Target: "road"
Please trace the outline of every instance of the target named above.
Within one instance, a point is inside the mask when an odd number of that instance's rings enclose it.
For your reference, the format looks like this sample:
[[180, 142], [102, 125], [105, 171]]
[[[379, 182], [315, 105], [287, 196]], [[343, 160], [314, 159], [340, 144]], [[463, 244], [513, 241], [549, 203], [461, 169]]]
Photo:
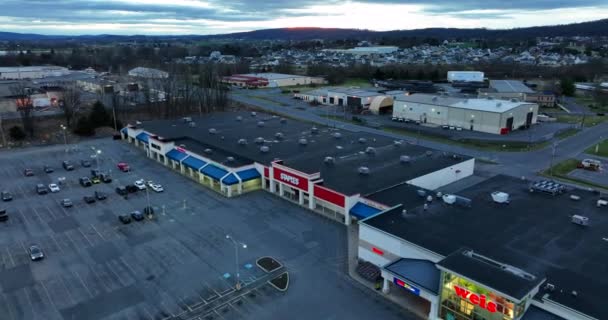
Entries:
[[[332, 126], [351, 131], [374, 133], [395, 139], [400, 139], [419, 144], [426, 147], [452, 153], [457, 153], [488, 160], [498, 163], [497, 165], [483, 165], [477, 166], [493, 173], [500, 173], [518, 177], [536, 175], [539, 171], [549, 167], [552, 162], [556, 163], [577, 156], [590, 146], [608, 137], [608, 123], [606, 122], [590, 128], [585, 128], [575, 135], [554, 143], [544, 148], [529, 152], [494, 152], [484, 151], [418, 138], [414, 138], [377, 129], [325, 118], [315, 113], [306, 110], [304, 102], [293, 100], [287, 97], [276, 99], [284, 105], [265, 99], [255, 98], [247, 95], [248, 90], [231, 91], [230, 98], [236, 101], [257, 107], [264, 110], [323, 125]], [[279, 94], [279, 89], [267, 90], [269, 94]], [[552, 148], [555, 143], [555, 152]]]

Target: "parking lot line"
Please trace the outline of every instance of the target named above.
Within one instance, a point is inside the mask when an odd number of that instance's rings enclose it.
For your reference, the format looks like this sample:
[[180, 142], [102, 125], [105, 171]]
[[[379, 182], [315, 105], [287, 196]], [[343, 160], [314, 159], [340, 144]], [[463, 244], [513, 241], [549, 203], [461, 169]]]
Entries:
[[100, 238], [104, 241], [106, 240], [101, 233], [97, 230], [93, 224], [90, 224], [90, 225], [94, 231], [98, 234]]
[[137, 275], [137, 273], [135, 271], [127, 262], [123, 257], [120, 257], [119, 260], [121, 260], [126, 266], [133, 275]]
[[74, 270], [71, 270], [73, 274], [77, 277], [83, 286], [89, 294], [92, 297], [90, 298], [94, 297], [94, 296], [87, 285], [86, 284], [79, 274], [79, 273]]
[[15, 318], [11, 309], [11, 305], [8, 300], [6, 296], [7, 295], [3, 293], [1, 294], [2, 296], [8, 311], [11, 320], [15, 320]]
[[42, 219], [37, 210], [34, 209], [36, 208], [31, 208], [34, 212], [38, 218], [40, 222], [46, 222], [46, 221]]
[[76, 301], [70, 292], [69, 288], [68, 287], [63, 278], [64, 277], [59, 277], [59, 278], [69, 297], [72, 305], [73, 304], [76, 302]]
[[91, 268], [89, 268], [91, 271], [94, 277], [100, 283], [101, 283], [104, 288], [105, 288], [106, 292], [108, 292], [112, 291], [111, 289], [103, 280], [97, 273], [97, 272], [94, 267], [95, 266], [91, 266]]
[[27, 287], [24, 287], [23, 290], [25, 294], [26, 299], [29, 305], [33, 315], [34, 315], [34, 318], [36, 318], [37, 313], [35, 309], [30, 296], [28, 292]]
[[63, 252], [63, 250], [53, 235], [54, 234], [50, 234], [50, 236], [55, 243], [58, 248], [60, 252]]
[[70, 237], [68, 232], [64, 232], [66, 233], [63, 233], [69, 240], [73, 245], [76, 250], [79, 248], [79, 247], [74, 240]]
[[55, 216], [52, 211], [47, 205], [46, 207], [45, 207], [53, 219], [54, 220], [56, 219]]
[[152, 320], [154, 319], [154, 317], [151, 312], [147, 309], [145, 305], [143, 305], [142, 308], [149, 317], [149, 319], [153, 319]]
[[54, 301], [52, 300], [49, 292], [46, 286], [45, 286], [43, 281], [41, 281], [39, 282], [43, 289], [45, 293], [47, 298], [50, 302], [53, 307], [56, 311], [59, 311], [59, 309], [56, 305]]
[[92, 247], [93, 245], [93, 243], [89, 240], [79, 227], [78, 231], [83, 235], [81, 236], [85, 237], [83, 238], [90, 244], [88, 245]]
[[10, 249], [9, 251], [8, 247], [6, 247], [6, 250], [11, 261], [13, 268], [16, 265], [10, 253]]
[[29, 221], [28, 220], [19, 208], [16, 208], [18, 213], [19, 213], [23, 220], [26, 225], [29, 225]]

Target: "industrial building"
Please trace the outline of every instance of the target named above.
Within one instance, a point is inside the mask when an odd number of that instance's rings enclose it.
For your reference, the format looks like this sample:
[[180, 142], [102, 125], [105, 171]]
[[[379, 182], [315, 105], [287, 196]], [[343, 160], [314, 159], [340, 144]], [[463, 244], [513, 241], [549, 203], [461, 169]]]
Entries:
[[62, 67], [54, 66], [29, 66], [27, 67], [0, 67], [0, 80], [21, 80], [40, 79], [48, 77], [58, 77], [68, 75], [70, 74], [70, 70], [66, 68]]
[[152, 79], [161, 79], [168, 78], [169, 74], [167, 72], [160, 70], [151, 68], [141, 67], [136, 67], [136, 68], [129, 70], [128, 73], [129, 76], [137, 78]]
[[475, 160], [464, 156], [441, 152], [376, 135], [324, 127], [320, 128], [304, 123], [263, 114], [242, 112], [238, 113], [218, 113], [202, 118], [185, 118], [181, 120], [160, 120], [132, 124], [121, 130], [122, 138], [143, 151], [148, 157], [225, 196], [230, 197], [256, 190], [262, 189], [344, 224], [367, 217], [371, 213], [386, 208], [366, 199], [365, 195], [396, 185], [405, 184], [432, 190], [469, 176], [473, 174]]
[[448, 83], [449, 82], [483, 82], [484, 80], [484, 73], [479, 71], [448, 71], [447, 76]]
[[273, 73], [253, 73], [251, 74], [238, 74], [221, 78], [222, 82], [229, 85], [237, 87], [246, 88], [282, 87], [288, 86], [309, 85], [313, 84], [318, 85], [326, 84], [327, 83], [325, 79], [321, 77], [314, 77], [308, 76]]
[[322, 51], [337, 52], [360, 56], [365, 55], [369, 55], [390, 54], [395, 52], [399, 50], [399, 47], [393, 46], [364, 46], [360, 47], [357, 47], [349, 49], [325, 49]]
[[327, 105], [335, 105], [347, 107], [353, 112], [360, 112], [364, 110], [368, 110], [373, 114], [379, 114], [386, 113], [390, 114], [393, 106], [393, 95], [367, 89], [334, 87], [332, 88], [323, 88], [301, 93], [294, 94], [295, 98], [310, 102], [315, 101], [320, 104]]
[[514, 80], [490, 80], [488, 88], [480, 88], [478, 91], [478, 98], [486, 98], [491, 97], [491, 98], [508, 100], [515, 99], [538, 104], [539, 106], [548, 107], [554, 107], [556, 100], [555, 94], [551, 92], [537, 92], [533, 90], [522, 81]]
[[429, 124], [460, 129], [477, 131], [496, 134], [505, 134], [523, 128], [528, 128], [537, 122], [538, 104], [513, 100], [499, 100], [491, 98], [483, 99], [474, 99], [458, 98], [442, 95], [414, 94], [398, 96], [393, 105], [393, 121], [410, 121], [422, 124]]
[[608, 268], [606, 237], [608, 233], [608, 198], [595, 191], [572, 189], [551, 181], [534, 181], [498, 175], [451, 194], [441, 194], [441, 189], [431, 192], [410, 186], [395, 187], [367, 196], [371, 200], [390, 207], [358, 222], [358, 264], [366, 266], [366, 275], [371, 284], [381, 284], [383, 293], [408, 305], [419, 314], [426, 314], [428, 319], [491, 320], [575, 320], [608, 319], [608, 312], [604, 306], [608, 283], [605, 273]]

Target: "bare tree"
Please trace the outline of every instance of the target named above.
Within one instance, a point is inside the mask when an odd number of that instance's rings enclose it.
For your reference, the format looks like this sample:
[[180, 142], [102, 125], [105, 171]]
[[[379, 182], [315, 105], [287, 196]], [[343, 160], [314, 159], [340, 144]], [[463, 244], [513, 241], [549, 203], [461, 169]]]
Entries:
[[81, 99], [81, 93], [80, 89], [73, 85], [65, 88], [63, 94], [63, 98], [62, 102], [60, 106], [62, 110], [66, 121], [66, 125], [71, 128], [72, 120], [74, 116], [78, 110], [82, 102]]
[[28, 87], [26, 83], [20, 82], [9, 88], [10, 92], [16, 99], [17, 105], [21, 118], [24, 131], [28, 133], [30, 137], [34, 137], [34, 127], [33, 102], [31, 97], [32, 95], [32, 88]]

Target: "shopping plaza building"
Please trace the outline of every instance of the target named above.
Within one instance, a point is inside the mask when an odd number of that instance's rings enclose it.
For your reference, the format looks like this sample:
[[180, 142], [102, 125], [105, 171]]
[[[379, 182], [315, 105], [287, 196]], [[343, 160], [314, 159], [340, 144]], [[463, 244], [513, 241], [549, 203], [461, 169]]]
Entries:
[[[352, 243], [358, 278], [380, 288], [379, 292], [394, 301], [400, 301], [418, 314], [430, 319], [461, 320], [511, 320], [608, 319], [604, 303], [608, 286], [608, 204], [598, 192], [571, 190], [553, 183], [542, 184], [543, 188], [529, 187], [533, 182], [500, 175], [489, 178], [474, 176], [475, 158], [443, 152], [373, 134], [319, 126], [261, 113], [240, 112], [214, 114], [201, 118], [139, 122], [131, 124], [121, 131], [123, 139], [134, 145], [150, 158], [196, 182], [227, 197], [232, 197], [256, 190], [264, 190], [326, 217], [347, 225], [355, 231]], [[586, 217], [585, 226], [574, 222], [574, 216]]]

